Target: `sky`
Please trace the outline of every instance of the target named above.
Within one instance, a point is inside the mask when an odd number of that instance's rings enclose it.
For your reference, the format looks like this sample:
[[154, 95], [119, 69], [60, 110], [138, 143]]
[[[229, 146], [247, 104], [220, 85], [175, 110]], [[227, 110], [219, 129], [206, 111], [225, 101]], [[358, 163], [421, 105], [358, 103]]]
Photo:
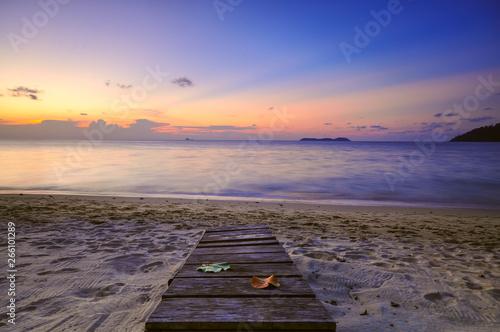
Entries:
[[407, 141], [432, 138], [436, 132], [449, 138], [475, 128], [500, 122], [500, 5], [497, 0], [443, 1], [419, 0], [384, 1], [298, 0], [46, 0], [33, 1], [1, 0], [0, 5], [0, 139], [132, 139], [136, 140], [233, 139], [263, 138], [281, 140], [295, 140], [304, 137], [344, 137], [361, 141]]

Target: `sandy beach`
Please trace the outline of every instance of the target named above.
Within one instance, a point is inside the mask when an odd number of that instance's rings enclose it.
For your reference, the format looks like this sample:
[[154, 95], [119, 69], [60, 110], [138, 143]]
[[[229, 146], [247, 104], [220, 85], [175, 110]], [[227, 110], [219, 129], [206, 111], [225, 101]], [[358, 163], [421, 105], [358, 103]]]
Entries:
[[[338, 331], [497, 331], [500, 320], [500, 212], [411, 208], [331, 206], [268, 203], [253, 201], [219, 201], [143, 198], [29, 195], [1, 195], [0, 200], [0, 214], [3, 226], [2, 247], [7, 248], [7, 223], [14, 222], [16, 230], [15, 325], [8, 323], [4, 300], [0, 328], [14, 331], [142, 331], [146, 320], [159, 302], [168, 280], [180, 266], [207, 227], [261, 223], [268, 224], [336, 322]], [[2, 277], [0, 284], [2, 299], [8, 293], [9, 281]], [[7, 250], [0, 265], [5, 276], [7, 269]]]

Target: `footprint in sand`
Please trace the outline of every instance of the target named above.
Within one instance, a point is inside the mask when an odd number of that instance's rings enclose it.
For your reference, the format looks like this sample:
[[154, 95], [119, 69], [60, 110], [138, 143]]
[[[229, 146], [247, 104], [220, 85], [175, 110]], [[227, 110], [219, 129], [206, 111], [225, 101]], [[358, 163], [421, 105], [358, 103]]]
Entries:
[[424, 296], [425, 299], [439, 305], [448, 306], [453, 306], [457, 304], [457, 301], [455, 297], [451, 294], [444, 292], [436, 292], [434, 293], [429, 293], [425, 295]]
[[79, 289], [73, 294], [77, 297], [82, 298], [100, 298], [105, 297], [116, 294], [121, 292], [125, 285], [124, 283], [116, 283], [107, 286], [101, 289], [102, 288], [87, 288]]
[[50, 264], [56, 264], [68, 261], [73, 261], [80, 260], [80, 259], [85, 257], [83, 256], [73, 256], [71, 257], [64, 257], [51, 261]]
[[60, 311], [64, 309], [59, 306], [53, 305], [52, 304], [53, 298], [45, 298], [30, 303], [26, 305], [26, 306], [19, 309], [19, 313], [24, 312], [22, 313], [31, 312], [37, 310], [41, 311], [45, 317], [51, 316], [56, 314]]
[[476, 283], [472, 282], [466, 282], [466, 284], [465, 284], [468, 289], [475, 290], [482, 290], [483, 288], [482, 286]]
[[97, 292], [96, 297], [105, 297], [119, 293], [124, 288], [125, 284], [123, 283], [114, 283], [116, 284], [109, 285], [103, 289]]
[[170, 252], [180, 249], [176, 246], [168, 245], [166, 245], [161, 249], [165, 252]]
[[158, 261], [145, 265], [141, 266], [140, 269], [142, 272], [147, 273], [153, 270], [158, 266], [164, 265], [164, 263], [160, 261]]
[[500, 289], [490, 289], [492, 290], [488, 290], [487, 293], [495, 299], [495, 300], [500, 302]]
[[109, 262], [113, 269], [121, 273], [132, 274], [136, 272], [138, 266], [142, 265], [146, 260], [143, 254], [127, 254], [129, 255], [124, 255], [117, 258], [116, 257], [110, 258], [105, 260], [105, 262]]
[[365, 259], [368, 258], [368, 257], [357, 251], [347, 251], [344, 255], [344, 257], [355, 260], [361, 259]]
[[379, 262], [375, 262], [371, 264], [371, 265], [387, 269], [395, 267], [394, 266], [394, 264], [390, 263], [383, 262], [381, 261], [377, 261]]
[[34, 305], [28, 305], [30, 306], [23, 307], [18, 310], [17, 313], [22, 313], [20, 312], [24, 313], [31, 312], [37, 309], [38, 307]]
[[57, 245], [51, 245], [49, 246], [48, 246], [44, 249], [51, 250], [60, 249], [64, 247]]
[[151, 299], [149, 295], [147, 294], [139, 294], [136, 299], [137, 302], [141, 304], [143, 304], [149, 302]]
[[[334, 261], [345, 262], [345, 259], [341, 258], [334, 253], [323, 252], [313, 251], [312, 252], [304, 253], [303, 256], [319, 260], [330, 261]], [[297, 250], [293, 252], [293, 254], [297, 253]]]
[[101, 243], [100, 245], [101, 247], [110, 248], [119, 248], [124, 246], [124, 244], [122, 240], [112, 240], [105, 243]]
[[36, 274], [40, 276], [51, 274], [54, 273], [54, 274], [63, 273], [72, 273], [80, 271], [78, 268], [64, 268], [62, 269], [54, 272], [54, 271], [47, 270], [49, 271], [43, 271]]
[[464, 277], [461, 279], [465, 280], [465, 285], [468, 289], [475, 290], [482, 290], [483, 288], [483, 286], [479, 283], [481, 282], [477, 282], [472, 278], [468, 277]]
[[100, 290], [97, 288], [79, 288], [72, 294], [75, 296], [79, 298], [94, 298], [96, 293]]

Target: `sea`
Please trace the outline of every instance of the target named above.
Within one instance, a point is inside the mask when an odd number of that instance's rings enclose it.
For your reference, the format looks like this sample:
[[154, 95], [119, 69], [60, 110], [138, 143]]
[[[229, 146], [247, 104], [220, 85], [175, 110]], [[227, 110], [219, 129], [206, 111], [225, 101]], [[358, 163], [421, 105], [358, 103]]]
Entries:
[[500, 143], [438, 143], [430, 141], [402, 142], [266, 141], [253, 140], [233, 141], [208, 141], [196, 140], [174, 141], [61, 141], [0, 140], [0, 194], [51, 194], [84, 195], [212, 199], [307, 203], [316, 204], [377, 206], [398, 206], [500, 210]]

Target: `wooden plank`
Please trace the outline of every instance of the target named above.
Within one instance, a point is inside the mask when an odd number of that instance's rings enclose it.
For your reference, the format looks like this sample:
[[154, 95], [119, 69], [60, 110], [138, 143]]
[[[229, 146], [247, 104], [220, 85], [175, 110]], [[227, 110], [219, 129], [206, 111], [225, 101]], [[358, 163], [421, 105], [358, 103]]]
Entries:
[[269, 229], [268, 225], [262, 224], [255, 224], [251, 225], [231, 226], [223, 227], [219, 227], [207, 228], [206, 233], [218, 232], [222, 232], [236, 230], [260, 229]]
[[273, 245], [256, 245], [252, 246], [247, 246], [225, 247], [196, 248], [191, 254], [198, 255], [206, 255], [210, 254], [211, 255], [231, 253], [264, 253], [281, 252], [285, 252], [281, 246]]
[[262, 232], [256, 232], [254, 229], [249, 231], [239, 232], [232, 232], [214, 233], [204, 236], [203, 241], [214, 241], [237, 240], [243, 240], [255, 238], [270, 237], [275, 238], [272, 232], [266, 230]]
[[230, 235], [246, 234], [259, 233], [272, 233], [272, 231], [268, 228], [254, 228], [252, 229], [234, 229], [223, 231], [219, 231], [209, 232], [205, 233], [206, 236], [223, 235], [225, 234]]
[[214, 242], [226, 242], [245, 241], [250, 240], [277, 239], [271, 234], [273, 233], [270, 233], [266, 234], [244, 234], [237, 236], [233, 236], [221, 234], [213, 235], [207, 235], [199, 242], [201, 243]]
[[[168, 281], [169, 286], [160, 303], [146, 323], [146, 331], [211, 331], [253, 331], [258, 332], [285, 331], [335, 331], [335, 323], [321, 303], [316, 300], [314, 293], [270, 230], [264, 225], [246, 225], [234, 227], [212, 228], [206, 231], [197, 245], [174, 278]], [[250, 283], [253, 275], [264, 278], [274, 274], [281, 284], [278, 288], [255, 289]], [[205, 273], [196, 271], [197, 265], [229, 261], [232, 269], [216, 273]]]
[[292, 262], [289, 256], [285, 252], [279, 253], [237, 253], [231, 254], [209, 255], [191, 255], [186, 262], [186, 265], [199, 264], [209, 264], [216, 263], [227, 262], [231, 264], [238, 263], [281, 263]]
[[[270, 287], [263, 289], [254, 288], [251, 284], [251, 278], [219, 278], [221, 279], [198, 277], [200, 278], [175, 278], [169, 287], [168, 291], [164, 293], [163, 298], [169, 298], [173, 297], [184, 298], [196, 298], [200, 297], [205, 298], [209, 297], [213, 298], [232, 297], [251, 297], [255, 298], [266, 297], [307, 297], [316, 298], [307, 282], [301, 277], [285, 277], [279, 279], [280, 287]], [[269, 277], [263, 275], [259, 277]]]
[[207, 233], [204, 238], [210, 237], [221, 236], [229, 236], [234, 237], [242, 235], [251, 234], [267, 234], [271, 236], [274, 236], [270, 229], [249, 229], [247, 230], [234, 230], [222, 232], [215, 232]]
[[[335, 324], [320, 302], [314, 299], [298, 298], [292, 300], [285, 298], [252, 299], [244, 298], [169, 298], [163, 300], [148, 320], [145, 327], [149, 331], [161, 330], [178, 331], [190, 330], [194, 331], [205, 330], [221, 331], [225, 330], [240, 331], [261, 331], [265, 330], [282, 331], [335, 331]], [[178, 310], [188, 308], [190, 310]]]
[[196, 247], [199, 248], [222, 247], [231, 247], [244, 246], [265, 245], [279, 245], [279, 240], [278, 242], [275, 238], [273, 239], [267, 239], [263, 240], [259, 239], [251, 240], [236, 242], [230, 242], [232, 241], [226, 242], [213, 242], [201, 243]]
[[206, 273], [196, 270], [196, 265], [186, 265], [177, 273], [176, 278], [197, 278], [201, 277], [208, 278], [232, 278], [236, 277], [245, 278], [250, 278], [253, 276], [267, 276], [274, 275], [278, 278], [283, 277], [302, 277], [302, 275], [293, 263], [273, 263], [271, 264], [231, 264], [231, 269], [218, 273]]

